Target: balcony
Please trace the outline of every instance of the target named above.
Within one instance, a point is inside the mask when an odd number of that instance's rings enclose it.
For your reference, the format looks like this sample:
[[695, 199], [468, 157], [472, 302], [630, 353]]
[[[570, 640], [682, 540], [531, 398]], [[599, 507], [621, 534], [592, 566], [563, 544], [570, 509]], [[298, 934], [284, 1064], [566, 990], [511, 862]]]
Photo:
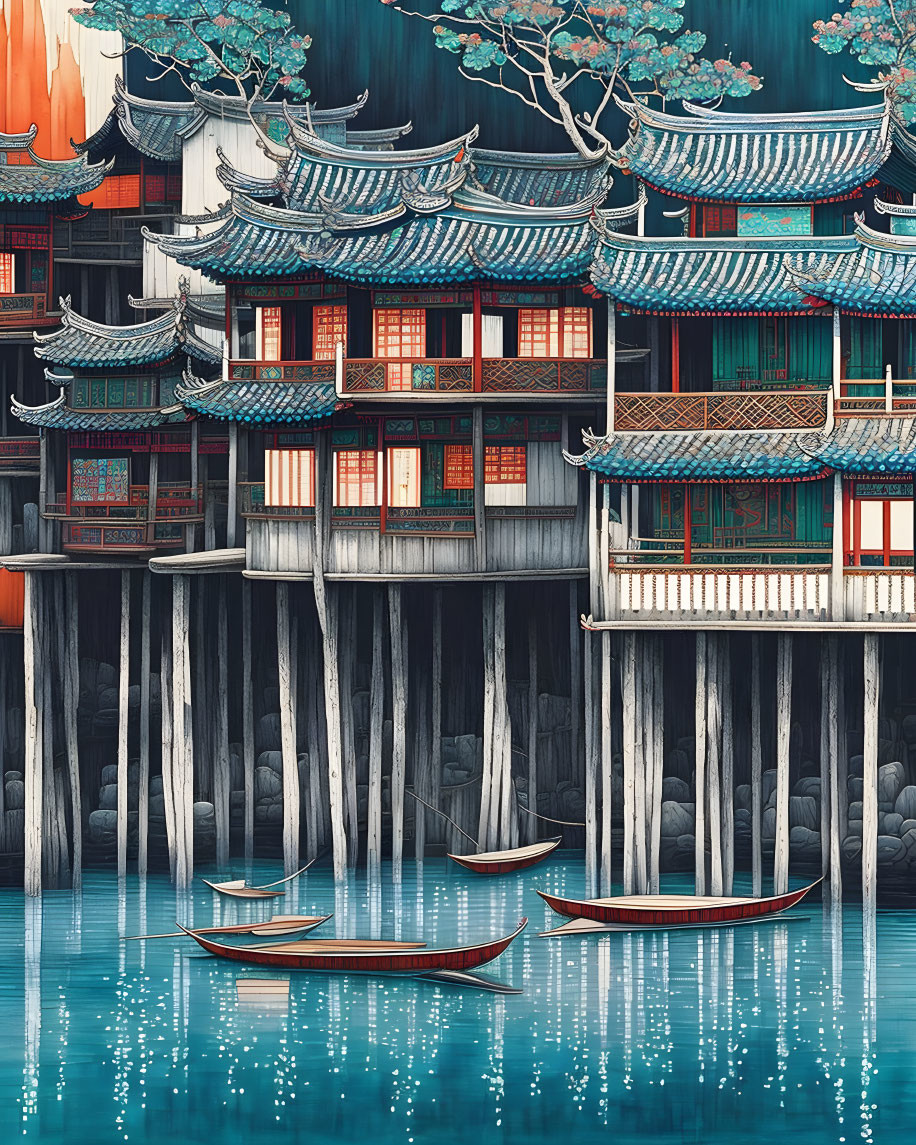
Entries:
[[619, 393], [615, 395], [615, 432], [654, 432], [666, 430], [694, 431], [717, 430], [785, 430], [822, 429], [827, 421], [830, 396], [829, 389], [762, 392], [646, 393]]
[[150, 518], [148, 505], [149, 491], [147, 486], [131, 485], [129, 504], [71, 504], [68, 509], [66, 496], [59, 496], [47, 502], [43, 517], [61, 521], [63, 548], [68, 551], [99, 551], [116, 550], [122, 554], [148, 552], [163, 548], [183, 547], [183, 526], [204, 521], [202, 486], [197, 487], [196, 496], [188, 484], [174, 483], [160, 483], [157, 490], [155, 516]]
[[[583, 396], [604, 394], [607, 381], [606, 361], [591, 359], [515, 359], [489, 358], [482, 361], [479, 385], [475, 385], [473, 360], [469, 358], [379, 359], [350, 359], [344, 361], [341, 387], [343, 394], [367, 396], [421, 394], [539, 394], [563, 396]], [[265, 362], [234, 360], [229, 363], [229, 378], [235, 380], [335, 381], [335, 363], [327, 361], [313, 362], [299, 361]]]
[[871, 413], [897, 413], [901, 415], [912, 415], [916, 409], [916, 380], [898, 380], [888, 377], [875, 379], [843, 379], [840, 384], [840, 397], [836, 405], [837, 416], [862, 416]]

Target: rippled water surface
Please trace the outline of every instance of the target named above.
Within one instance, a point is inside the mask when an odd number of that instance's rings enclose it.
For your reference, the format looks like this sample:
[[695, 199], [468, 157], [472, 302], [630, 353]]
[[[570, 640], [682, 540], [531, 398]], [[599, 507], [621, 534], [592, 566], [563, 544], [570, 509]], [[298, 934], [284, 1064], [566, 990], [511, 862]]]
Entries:
[[[199, 882], [191, 893], [177, 896], [164, 877], [129, 878], [121, 891], [110, 873], [88, 873], [81, 897], [61, 890], [26, 904], [18, 891], [0, 891], [0, 1142], [18, 1134], [34, 1141], [94, 1145], [110, 1142], [324, 1143], [583, 1142], [771, 1142], [788, 1131], [807, 1144], [909, 1138], [916, 1114], [915, 913], [879, 911], [875, 939], [863, 941], [862, 911], [849, 905], [838, 918], [814, 902], [796, 920], [719, 930], [545, 940], [536, 934], [554, 919], [533, 888], [583, 895], [582, 862], [560, 857], [513, 877], [478, 879], [445, 860], [428, 861], [421, 876], [407, 863], [402, 888], [393, 887], [387, 868], [377, 885], [358, 875], [336, 892], [329, 871], [311, 872], [274, 904], [221, 902]], [[424, 938], [432, 945], [471, 942], [509, 931], [525, 913], [530, 927], [488, 973], [525, 989], [522, 996], [502, 996], [408, 980], [292, 974], [288, 1003], [239, 1003], [235, 984], [246, 968], [209, 958], [187, 939], [121, 943], [117, 935], [172, 930], [176, 916], [201, 926], [263, 917], [271, 912], [336, 913], [317, 934]], [[257, 863], [255, 882], [278, 877], [275, 864]], [[674, 878], [666, 889], [690, 889]]]

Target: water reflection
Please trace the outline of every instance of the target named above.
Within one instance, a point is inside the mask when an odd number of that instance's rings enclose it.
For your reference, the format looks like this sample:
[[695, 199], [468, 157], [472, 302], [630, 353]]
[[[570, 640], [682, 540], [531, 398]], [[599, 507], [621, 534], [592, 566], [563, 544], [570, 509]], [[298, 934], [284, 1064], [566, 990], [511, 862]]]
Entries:
[[[319, 871], [268, 905], [219, 899], [204, 888], [177, 893], [155, 875], [141, 881], [89, 875], [82, 896], [52, 893], [37, 901], [0, 897], [0, 1018], [6, 1030], [23, 1029], [22, 1043], [8, 1039], [0, 1072], [0, 1129], [15, 1105], [19, 1135], [40, 1140], [66, 1125], [68, 1145], [111, 1140], [293, 1142], [311, 1124], [316, 1141], [520, 1142], [555, 1142], [557, 1124], [581, 1140], [701, 1142], [770, 1141], [781, 1131], [804, 1133], [808, 1142], [872, 1141], [904, 1125], [904, 1111], [916, 1095], [907, 1023], [878, 1021], [886, 1006], [894, 1015], [908, 998], [912, 927], [907, 915], [863, 916], [861, 910], [808, 907], [808, 919], [726, 929], [543, 940], [535, 934], [547, 919], [532, 886], [576, 894], [582, 883], [581, 865], [557, 863], [531, 876], [496, 881], [455, 874], [433, 858], [416, 877], [395, 885], [382, 873], [335, 888]], [[413, 938], [448, 946], [507, 931], [527, 909], [533, 925], [490, 971], [501, 980], [526, 986], [524, 997], [505, 997], [401, 979], [293, 975], [285, 1004], [238, 1000], [236, 978], [261, 973], [209, 958], [184, 938], [123, 943], [117, 935], [169, 931], [175, 919], [222, 926], [279, 913], [332, 911], [336, 917], [318, 933]], [[899, 1068], [881, 1070], [882, 1052]], [[887, 961], [878, 961], [878, 927]]]

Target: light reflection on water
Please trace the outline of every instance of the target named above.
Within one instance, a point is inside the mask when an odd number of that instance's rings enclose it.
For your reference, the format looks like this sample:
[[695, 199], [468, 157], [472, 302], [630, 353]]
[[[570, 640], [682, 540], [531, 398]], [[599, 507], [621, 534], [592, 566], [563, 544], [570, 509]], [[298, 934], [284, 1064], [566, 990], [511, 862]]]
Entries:
[[[915, 915], [886, 911], [869, 920], [853, 905], [836, 914], [816, 903], [799, 909], [800, 919], [729, 929], [543, 940], [536, 933], [554, 920], [533, 887], [581, 896], [585, 876], [581, 861], [561, 858], [505, 879], [479, 879], [443, 860], [428, 861], [420, 877], [408, 863], [402, 887], [357, 876], [335, 889], [329, 871], [309, 872], [272, 904], [220, 900], [202, 885], [178, 896], [161, 876], [119, 884], [113, 874], [89, 872], [81, 895], [51, 891], [40, 902], [3, 890], [0, 899], [0, 1141], [15, 1132], [35, 1141], [93, 1145], [111, 1141], [258, 1143], [263, 1142], [555, 1142], [559, 1134], [587, 1142], [764, 1142], [790, 1131], [809, 1143], [878, 1141], [910, 1131], [916, 1109], [916, 1042], [909, 1023]], [[471, 942], [511, 930], [522, 913], [532, 918], [528, 930], [487, 973], [525, 989], [524, 996], [497, 996], [402, 979], [292, 975], [288, 1001], [237, 1001], [235, 979], [253, 971], [209, 958], [184, 939], [121, 943], [116, 935], [169, 931], [177, 917], [197, 926], [226, 924], [277, 913], [329, 912], [336, 916], [315, 935], [425, 938], [432, 946]], [[275, 877], [273, 865], [258, 862], [251, 873], [257, 882]], [[665, 889], [690, 889], [676, 878]]]

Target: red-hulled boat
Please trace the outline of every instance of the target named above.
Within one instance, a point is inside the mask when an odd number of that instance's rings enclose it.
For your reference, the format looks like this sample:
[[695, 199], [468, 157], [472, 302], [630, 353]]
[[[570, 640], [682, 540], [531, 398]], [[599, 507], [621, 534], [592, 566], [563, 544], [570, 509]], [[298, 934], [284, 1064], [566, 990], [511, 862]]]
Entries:
[[472, 871], [482, 874], [503, 874], [531, 866], [541, 861], [557, 847], [561, 841], [561, 836], [553, 839], [517, 848], [469, 855], [448, 854], [449, 858]]
[[500, 956], [528, 924], [524, 917], [510, 935], [477, 945], [447, 949], [429, 950], [422, 944], [388, 942], [384, 940], [315, 940], [265, 945], [230, 946], [216, 942], [195, 931], [185, 930], [205, 950], [213, 955], [248, 964], [282, 970], [411, 975], [428, 975], [443, 971], [466, 971], [485, 965]]
[[561, 934], [585, 933], [590, 929], [617, 929], [621, 930], [726, 925], [752, 921], [779, 914], [795, 906], [820, 880], [808, 886], [769, 898], [668, 895], [635, 895], [589, 900], [566, 899], [540, 891], [538, 893], [556, 913], [577, 921], [576, 925], [570, 924], [548, 933], [552, 935]]

